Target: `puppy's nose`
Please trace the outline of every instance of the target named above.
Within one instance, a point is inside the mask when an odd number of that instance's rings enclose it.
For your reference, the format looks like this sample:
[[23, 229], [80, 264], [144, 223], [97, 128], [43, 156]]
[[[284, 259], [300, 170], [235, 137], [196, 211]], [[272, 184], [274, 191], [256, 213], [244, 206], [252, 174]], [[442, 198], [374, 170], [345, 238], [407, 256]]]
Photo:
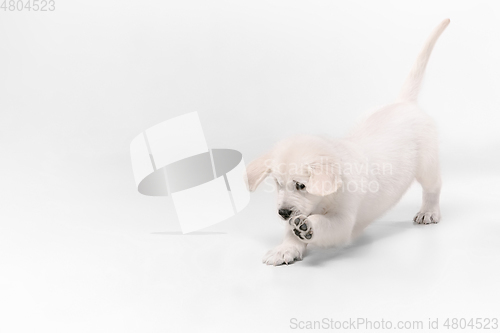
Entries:
[[279, 209], [279, 212], [278, 212], [280, 216], [282, 216], [283, 219], [285, 219], [289, 218], [292, 213], [292, 211], [288, 209]]

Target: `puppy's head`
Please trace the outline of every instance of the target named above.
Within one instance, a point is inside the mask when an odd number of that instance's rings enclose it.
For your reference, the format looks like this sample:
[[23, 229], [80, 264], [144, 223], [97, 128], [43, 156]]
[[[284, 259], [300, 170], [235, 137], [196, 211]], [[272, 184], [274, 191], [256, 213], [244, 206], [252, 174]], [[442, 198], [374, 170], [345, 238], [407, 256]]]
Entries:
[[315, 213], [325, 213], [325, 199], [337, 191], [342, 184], [340, 177], [339, 165], [331, 155], [329, 146], [321, 138], [300, 136], [281, 142], [270, 152], [251, 162], [247, 167], [248, 182], [250, 191], [254, 191], [265, 179], [272, 180], [267, 184], [274, 183], [278, 193], [277, 204], [277, 213], [286, 221], [293, 216], [302, 214], [306, 216]]

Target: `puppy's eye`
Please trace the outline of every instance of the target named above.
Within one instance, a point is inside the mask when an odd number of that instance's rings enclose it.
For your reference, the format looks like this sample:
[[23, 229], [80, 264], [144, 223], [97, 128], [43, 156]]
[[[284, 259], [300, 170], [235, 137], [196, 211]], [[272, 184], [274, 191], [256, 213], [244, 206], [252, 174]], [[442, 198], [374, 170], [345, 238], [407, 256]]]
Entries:
[[297, 182], [296, 185], [296, 189], [299, 190], [304, 190], [306, 186], [304, 184], [300, 183]]

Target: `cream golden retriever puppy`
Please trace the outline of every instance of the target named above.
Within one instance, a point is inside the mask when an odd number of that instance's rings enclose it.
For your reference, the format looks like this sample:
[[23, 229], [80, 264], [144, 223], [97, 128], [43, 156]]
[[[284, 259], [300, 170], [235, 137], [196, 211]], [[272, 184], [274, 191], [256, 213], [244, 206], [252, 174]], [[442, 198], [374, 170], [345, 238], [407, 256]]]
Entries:
[[249, 189], [253, 191], [266, 178], [275, 181], [278, 194], [278, 214], [287, 222], [283, 243], [264, 255], [263, 262], [272, 265], [288, 264], [301, 259], [308, 243], [324, 247], [347, 245], [371, 222], [396, 204], [415, 179], [422, 185], [423, 192], [421, 209], [414, 218], [414, 222], [421, 224], [437, 223], [440, 219], [439, 197], [441, 185], [436, 128], [431, 118], [418, 107], [416, 102], [426, 66], [435, 42], [451, 20], [445, 19], [433, 32], [420, 53], [403, 86], [397, 101], [379, 109], [369, 115], [344, 138], [334, 139], [318, 136], [296, 136], [278, 143], [271, 151], [250, 163], [247, 167]]

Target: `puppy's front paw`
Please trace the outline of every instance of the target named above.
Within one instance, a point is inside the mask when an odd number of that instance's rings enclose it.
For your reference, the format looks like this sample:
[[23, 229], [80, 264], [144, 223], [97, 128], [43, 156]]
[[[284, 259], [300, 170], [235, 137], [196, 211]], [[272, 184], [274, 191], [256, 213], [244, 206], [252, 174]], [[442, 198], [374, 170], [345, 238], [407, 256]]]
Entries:
[[308, 221], [307, 216], [303, 215], [293, 216], [289, 221], [289, 225], [291, 226], [292, 230], [296, 237], [300, 239], [302, 241], [307, 243], [307, 242], [311, 241], [313, 234], [313, 232], [310, 221]]
[[285, 264], [287, 265], [297, 260], [302, 260], [302, 252], [295, 246], [282, 244], [267, 252], [262, 261], [266, 264], [275, 266]]
[[423, 224], [438, 223], [440, 220], [440, 216], [439, 212], [421, 212], [417, 213], [413, 220], [415, 223], [419, 224]]

